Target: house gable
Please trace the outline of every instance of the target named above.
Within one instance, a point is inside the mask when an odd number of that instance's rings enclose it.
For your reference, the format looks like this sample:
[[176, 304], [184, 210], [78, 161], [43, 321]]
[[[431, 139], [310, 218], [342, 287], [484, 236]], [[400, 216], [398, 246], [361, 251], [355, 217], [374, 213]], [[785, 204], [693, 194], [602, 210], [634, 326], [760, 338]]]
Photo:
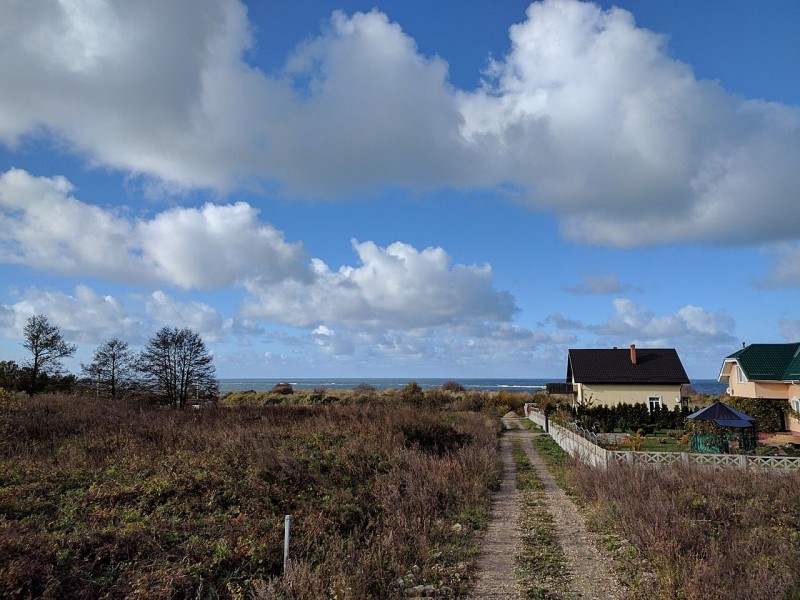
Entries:
[[800, 380], [800, 343], [790, 343], [786, 344], [751, 344], [728, 356], [724, 361], [719, 377], [719, 381], [729, 381], [734, 364], [738, 366], [749, 381], [779, 381], [784, 382]]

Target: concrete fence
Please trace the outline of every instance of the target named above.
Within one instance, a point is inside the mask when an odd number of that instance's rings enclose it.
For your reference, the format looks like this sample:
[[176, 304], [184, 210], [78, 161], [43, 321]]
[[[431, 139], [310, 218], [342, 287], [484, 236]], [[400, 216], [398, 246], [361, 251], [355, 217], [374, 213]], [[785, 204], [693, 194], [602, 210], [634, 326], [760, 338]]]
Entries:
[[607, 469], [610, 464], [621, 464], [647, 466], [658, 466], [678, 463], [717, 468], [768, 469], [787, 471], [800, 469], [800, 457], [759, 456], [738, 454], [715, 454], [684, 452], [608, 451], [577, 432], [553, 423], [532, 404], [526, 404], [524, 409], [526, 417], [544, 429], [567, 454], [592, 467]]

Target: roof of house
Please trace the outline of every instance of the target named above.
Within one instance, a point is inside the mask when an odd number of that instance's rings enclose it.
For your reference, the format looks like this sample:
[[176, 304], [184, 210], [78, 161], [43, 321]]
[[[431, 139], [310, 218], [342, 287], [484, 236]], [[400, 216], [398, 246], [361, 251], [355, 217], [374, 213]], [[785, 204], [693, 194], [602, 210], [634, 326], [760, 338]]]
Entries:
[[711, 421], [722, 427], [729, 427], [744, 428], [753, 426], [755, 419], [719, 401], [717, 401], [712, 404], [693, 413], [687, 417], [688, 419], [699, 420], [706, 420]]
[[679, 384], [690, 383], [676, 350], [669, 348], [637, 348], [635, 365], [631, 359], [631, 349], [570, 349], [568, 355], [567, 380], [579, 383], [662, 384]]
[[798, 343], [776, 344], [751, 344], [726, 357], [726, 361], [736, 360], [748, 379], [752, 381], [785, 381], [800, 380], [800, 342]]

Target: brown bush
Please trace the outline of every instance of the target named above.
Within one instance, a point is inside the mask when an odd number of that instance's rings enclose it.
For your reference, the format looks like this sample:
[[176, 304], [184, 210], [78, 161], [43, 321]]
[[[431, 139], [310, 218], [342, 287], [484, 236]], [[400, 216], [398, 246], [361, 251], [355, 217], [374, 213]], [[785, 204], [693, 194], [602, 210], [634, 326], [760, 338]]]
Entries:
[[461, 383], [455, 381], [446, 381], [442, 386], [442, 390], [455, 393], [466, 391], [464, 387]]
[[294, 393], [294, 389], [290, 383], [279, 383], [275, 384], [271, 390], [272, 393], [283, 395], [290, 395]]

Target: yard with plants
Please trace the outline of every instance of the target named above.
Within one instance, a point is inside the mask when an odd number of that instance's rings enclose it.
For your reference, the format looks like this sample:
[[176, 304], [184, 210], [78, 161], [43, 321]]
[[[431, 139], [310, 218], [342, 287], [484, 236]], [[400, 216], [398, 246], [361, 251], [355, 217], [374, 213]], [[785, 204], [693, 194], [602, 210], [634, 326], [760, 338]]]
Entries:
[[[404, 586], [429, 585], [455, 597], [463, 596], [499, 473], [495, 420], [478, 412], [435, 411], [415, 403], [375, 401], [310, 405], [247, 405], [180, 410], [78, 397], [40, 395], [0, 408], [0, 596], [7, 598], [50, 597], [91, 598], [391, 598], [404, 596]], [[286, 513], [293, 517], [289, 573], [282, 577], [283, 524]]]

